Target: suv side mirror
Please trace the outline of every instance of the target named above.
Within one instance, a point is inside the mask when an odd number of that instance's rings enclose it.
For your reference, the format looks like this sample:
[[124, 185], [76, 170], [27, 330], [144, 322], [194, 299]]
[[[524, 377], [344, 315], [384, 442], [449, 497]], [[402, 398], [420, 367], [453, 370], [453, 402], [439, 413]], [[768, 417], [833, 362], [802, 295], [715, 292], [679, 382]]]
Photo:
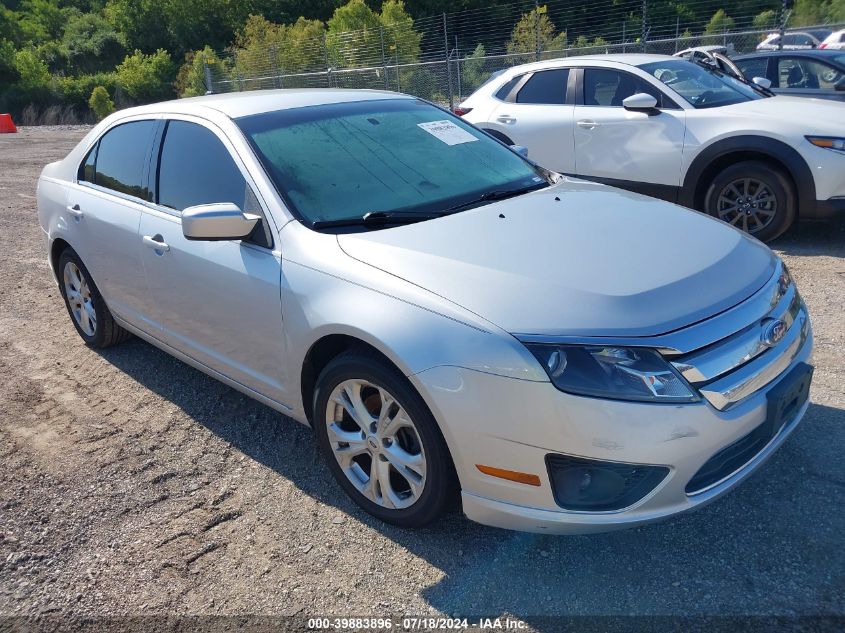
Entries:
[[653, 114], [657, 109], [657, 99], [653, 96], [646, 93], [637, 93], [624, 99], [622, 104], [625, 109], [633, 111], [645, 111]]
[[217, 203], [188, 207], [182, 213], [182, 228], [183, 234], [187, 240], [208, 241], [233, 240], [242, 239], [248, 237], [261, 218], [257, 215], [243, 213], [239, 207], [232, 203]]
[[752, 82], [756, 85], [766, 90], [771, 88], [772, 83], [769, 79], [762, 77], [757, 76], [752, 79]]

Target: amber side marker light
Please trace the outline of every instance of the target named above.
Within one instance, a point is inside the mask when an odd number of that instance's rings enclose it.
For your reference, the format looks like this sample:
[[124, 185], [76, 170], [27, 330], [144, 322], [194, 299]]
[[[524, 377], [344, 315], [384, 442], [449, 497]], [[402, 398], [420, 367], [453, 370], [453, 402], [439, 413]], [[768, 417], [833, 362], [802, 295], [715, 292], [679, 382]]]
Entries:
[[495, 477], [504, 479], [515, 482], [533, 486], [541, 486], [541, 481], [538, 475], [502, 469], [484, 465], [477, 464], [476, 466], [479, 471], [485, 474]]

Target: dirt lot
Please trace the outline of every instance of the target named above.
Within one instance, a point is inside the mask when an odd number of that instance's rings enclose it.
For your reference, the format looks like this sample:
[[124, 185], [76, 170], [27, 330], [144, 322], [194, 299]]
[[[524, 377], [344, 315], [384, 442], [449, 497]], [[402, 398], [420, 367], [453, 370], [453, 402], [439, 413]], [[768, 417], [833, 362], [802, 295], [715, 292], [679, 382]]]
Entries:
[[310, 431], [137, 340], [99, 354], [85, 347], [74, 331], [49, 270], [35, 210], [35, 181], [43, 165], [64, 155], [84, 133], [82, 128], [41, 128], [0, 136], [0, 614], [61, 617], [136, 614], [274, 614], [375, 616], [413, 614], [517, 615], [545, 629], [541, 615], [665, 614], [845, 615], [844, 493], [845, 489], [845, 315], [845, 225], [801, 225], [775, 244], [795, 275], [812, 314], [816, 335], [816, 372], [811, 406], [804, 422], [768, 465], [730, 495], [700, 511], [659, 525], [598, 536], [548, 537], [493, 530], [469, 522], [457, 511], [432, 529], [410, 532], [383, 525], [359, 511], [334, 483], [316, 451]]

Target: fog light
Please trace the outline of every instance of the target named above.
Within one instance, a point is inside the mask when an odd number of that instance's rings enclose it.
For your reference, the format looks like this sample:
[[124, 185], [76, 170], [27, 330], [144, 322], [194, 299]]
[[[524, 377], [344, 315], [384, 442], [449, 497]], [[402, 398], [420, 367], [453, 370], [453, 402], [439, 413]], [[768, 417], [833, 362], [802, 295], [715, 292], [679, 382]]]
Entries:
[[669, 471], [668, 467], [609, 462], [590, 460], [555, 454], [548, 454], [546, 459], [555, 500], [559, 506], [565, 509], [585, 511], [604, 511], [619, 510], [634, 504], [648, 494], [665, 478]]

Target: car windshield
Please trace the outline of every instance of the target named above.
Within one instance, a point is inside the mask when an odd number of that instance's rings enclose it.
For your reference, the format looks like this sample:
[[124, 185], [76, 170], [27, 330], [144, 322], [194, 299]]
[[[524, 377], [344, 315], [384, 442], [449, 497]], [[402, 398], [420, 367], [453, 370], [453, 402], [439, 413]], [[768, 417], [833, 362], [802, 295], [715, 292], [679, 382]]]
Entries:
[[283, 197], [300, 219], [312, 225], [341, 222], [361, 218], [367, 214], [388, 214], [392, 218], [439, 214], [500, 197], [507, 193], [543, 187], [548, 184], [543, 172], [493, 138], [433, 105], [415, 99], [386, 99], [293, 108], [239, 118], [236, 122], [245, 134]]
[[764, 95], [745, 83], [716, 69], [706, 69], [700, 65], [679, 59], [668, 59], [661, 61], [644, 64], [639, 67], [649, 73], [683, 97], [696, 108], [702, 109], [729, 105], [764, 98]]

